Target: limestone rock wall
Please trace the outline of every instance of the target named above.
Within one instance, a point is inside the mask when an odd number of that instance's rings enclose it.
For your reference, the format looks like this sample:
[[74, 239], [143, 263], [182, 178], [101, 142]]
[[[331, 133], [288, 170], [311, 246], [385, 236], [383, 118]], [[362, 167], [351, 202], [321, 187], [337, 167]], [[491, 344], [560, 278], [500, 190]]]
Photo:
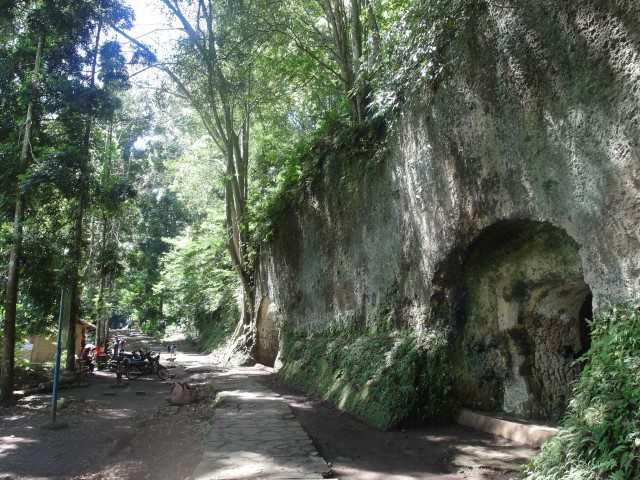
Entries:
[[[481, 287], [470, 285], [467, 265], [473, 243], [496, 225], [527, 221], [553, 228], [575, 243], [575, 254], [564, 266], [523, 277], [527, 297], [516, 308], [546, 310], [545, 319], [564, 319], [569, 308], [574, 313], [590, 290], [595, 310], [603, 302], [625, 295], [629, 288], [640, 288], [640, 25], [640, 2], [633, 0], [603, 1], [543, 0], [512, 8], [490, 5], [486, 14], [472, 23], [453, 73], [436, 87], [411, 101], [390, 134], [390, 158], [372, 171], [365, 172], [348, 198], [327, 179], [281, 226], [277, 238], [263, 249], [257, 299], [268, 297], [278, 325], [301, 329], [321, 329], [329, 323], [355, 315], [365, 320], [377, 303], [393, 300], [400, 325], [420, 331], [434, 327], [451, 329], [455, 356], [470, 356], [472, 345], [488, 341], [486, 331], [465, 343], [466, 332], [483, 330], [469, 327], [478, 311], [494, 334], [500, 330], [498, 319], [507, 286], [498, 278], [490, 289], [491, 262], [481, 276], [485, 291], [497, 298], [482, 300], [488, 307], [469, 304]], [[564, 346], [555, 346], [548, 364], [525, 368], [515, 365], [524, 352], [498, 341], [499, 359], [485, 357], [478, 369], [488, 369], [490, 361], [505, 362], [506, 376], [470, 403], [478, 408], [499, 409], [511, 404], [515, 412], [547, 387], [536, 384], [532, 370], [551, 371]], [[540, 299], [536, 281], [548, 277], [563, 270], [567, 283], [583, 284], [569, 301], [551, 288]], [[508, 384], [524, 377], [521, 397], [509, 399]], [[496, 253], [490, 242], [482, 246], [489, 256]], [[458, 379], [458, 391], [465, 392], [465, 379]], [[481, 391], [482, 380], [468, 389]], [[495, 266], [511, 272], [520, 267]], [[579, 335], [574, 325], [566, 335]], [[515, 321], [526, 324], [528, 316]]]

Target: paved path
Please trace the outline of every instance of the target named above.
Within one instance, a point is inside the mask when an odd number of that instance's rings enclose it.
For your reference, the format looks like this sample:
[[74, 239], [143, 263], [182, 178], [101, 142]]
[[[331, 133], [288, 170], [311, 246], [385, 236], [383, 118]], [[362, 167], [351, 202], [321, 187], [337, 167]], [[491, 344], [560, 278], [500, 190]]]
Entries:
[[178, 362], [189, 365], [187, 372], [192, 374], [192, 379], [205, 380], [217, 390], [218, 398], [213, 429], [205, 440], [203, 457], [194, 474], [194, 480], [297, 479], [321, 479], [331, 471], [326, 462], [319, 455], [309, 437], [299, 424], [285, 400], [279, 395], [248, 377], [245, 371], [205, 363], [204, 357], [186, 354], [178, 357]]

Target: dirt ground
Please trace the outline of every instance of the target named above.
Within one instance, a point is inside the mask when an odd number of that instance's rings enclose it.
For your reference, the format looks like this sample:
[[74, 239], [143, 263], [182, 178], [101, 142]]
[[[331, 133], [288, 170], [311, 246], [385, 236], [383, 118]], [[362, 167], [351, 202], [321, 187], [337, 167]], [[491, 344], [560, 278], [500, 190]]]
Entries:
[[467, 479], [507, 480], [517, 478], [517, 470], [534, 452], [496, 436], [487, 434], [453, 424], [397, 430], [382, 431], [369, 426], [348, 414], [339, 411], [322, 399], [283, 385], [268, 371], [262, 370], [260, 375], [252, 377], [283, 396], [289, 404], [301, 425], [310, 436], [319, 452], [332, 467], [334, 475], [341, 479], [377, 480], [432, 479], [444, 480]]
[[[33, 395], [24, 398], [11, 408], [0, 410], [0, 480], [70, 479], [75, 480], [190, 479], [202, 455], [202, 438], [211, 428], [213, 393], [202, 375], [186, 373], [185, 366], [164, 361], [176, 380], [183, 380], [200, 387], [204, 399], [191, 407], [168, 407], [164, 399], [170, 393], [170, 382], [163, 382], [157, 377], [130, 381], [127, 388], [114, 390], [115, 375], [104, 371], [92, 376], [89, 387], [62, 390], [59, 419], [69, 423], [69, 428], [55, 431], [38, 428], [50, 418], [50, 395]], [[349, 415], [339, 411], [324, 401], [279, 384], [269, 371], [255, 367], [245, 369], [246, 374], [283, 396], [320, 453], [331, 466], [333, 478], [367, 480], [431, 479], [436, 480], [509, 480], [516, 477], [515, 469], [534, 453], [502, 439], [455, 425], [448, 425], [386, 431], [377, 430]], [[140, 347], [162, 349], [162, 345], [137, 333], [128, 336], [128, 349]], [[196, 352], [181, 343], [178, 350]]]
[[[58, 419], [69, 423], [68, 429], [50, 431], [38, 427], [50, 417], [50, 395], [32, 395], [24, 398], [11, 408], [0, 410], [0, 480], [47, 479], [114, 479], [189, 479], [202, 455], [202, 438], [212, 415], [212, 398], [205, 398], [197, 404], [178, 408], [167, 407], [164, 398], [170, 393], [170, 383], [162, 382], [157, 376], [129, 381], [127, 389], [110, 388], [115, 381], [115, 374], [100, 372], [90, 377], [90, 387], [62, 390]], [[178, 366], [169, 371], [178, 379], [189, 379], [184, 369]], [[136, 347], [141, 344], [138, 338], [131, 338], [128, 347]]]

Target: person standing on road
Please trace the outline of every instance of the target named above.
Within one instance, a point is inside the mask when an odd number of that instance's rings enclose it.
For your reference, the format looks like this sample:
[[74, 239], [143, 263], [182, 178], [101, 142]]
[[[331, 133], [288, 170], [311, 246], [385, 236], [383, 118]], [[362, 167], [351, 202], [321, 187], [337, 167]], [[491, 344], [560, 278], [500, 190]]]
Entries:
[[113, 355], [114, 357], [118, 355], [120, 350], [121, 343], [118, 337], [116, 337], [114, 344]]
[[94, 364], [92, 360], [92, 347], [88, 346], [85, 346], [80, 356], [80, 360], [85, 362], [86, 367], [87, 367], [89, 372], [92, 372], [94, 369]]

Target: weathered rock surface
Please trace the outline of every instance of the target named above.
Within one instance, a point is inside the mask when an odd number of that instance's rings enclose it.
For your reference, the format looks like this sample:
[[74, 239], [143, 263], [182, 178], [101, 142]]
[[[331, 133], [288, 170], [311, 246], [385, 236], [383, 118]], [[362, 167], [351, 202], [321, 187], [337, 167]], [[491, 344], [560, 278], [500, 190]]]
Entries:
[[328, 178], [283, 224], [276, 239], [263, 250], [257, 297], [279, 324], [301, 329], [320, 329], [333, 321], [356, 315], [363, 319], [381, 302], [393, 301], [400, 325], [417, 330], [449, 327], [452, 332], [452, 358], [464, 359], [453, 365], [457, 392], [469, 406], [556, 419], [566, 404], [566, 384], [575, 374], [569, 363], [586, 345], [579, 318], [587, 316], [592, 293], [594, 309], [640, 286], [640, 28], [640, 3], [634, 0], [600, 1], [545, 0], [510, 9], [493, 3], [470, 27], [451, 75], [406, 107], [389, 135], [390, 158], [364, 174], [348, 197], [336, 187], [339, 178]]

